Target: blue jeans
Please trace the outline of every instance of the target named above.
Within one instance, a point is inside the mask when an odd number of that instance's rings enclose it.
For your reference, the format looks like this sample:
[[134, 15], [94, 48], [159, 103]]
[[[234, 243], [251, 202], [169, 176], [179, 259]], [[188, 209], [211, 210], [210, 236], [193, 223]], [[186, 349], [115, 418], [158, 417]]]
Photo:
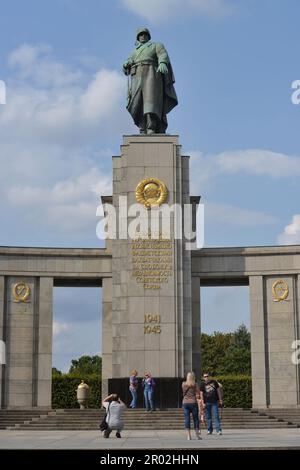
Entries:
[[190, 414], [192, 413], [193, 420], [194, 424], [194, 429], [199, 429], [199, 412], [197, 403], [187, 403], [182, 405], [184, 413], [184, 417], [185, 427], [186, 429], [190, 429]]
[[218, 404], [217, 402], [215, 403], [206, 403], [205, 406], [205, 410], [207, 429], [210, 432], [214, 431], [213, 430], [213, 420], [215, 425], [217, 432], [221, 431], [221, 426], [218, 408]]
[[136, 408], [137, 404], [137, 391], [138, 390], [129, 388], [130, 391], [132, 396], [132, 400], [130, 404], [131, 409], [132, 408]]
[[145, 408], [146, 406], [147, 411], [150, 411], [150, 408], [153, 412], [154, 410], [153, 394], [153, 390], [144, 390]]

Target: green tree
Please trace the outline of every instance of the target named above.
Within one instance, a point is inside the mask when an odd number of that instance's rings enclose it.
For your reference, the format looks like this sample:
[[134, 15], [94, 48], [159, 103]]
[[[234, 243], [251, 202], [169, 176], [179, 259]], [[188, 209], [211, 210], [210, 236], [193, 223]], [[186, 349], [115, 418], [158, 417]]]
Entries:
[[81, 356], [78, 360], [74, 358], [71, 362], [71, 365], [69, 370], [69, 374], [73, 375], [86, 375], [95, 374], [101, 377], [102, 367], [102, 358], [97, 355], [93, 356]]
[[242, 325], [233, 333], [229, 347], [226, 351], [224, 359], [220, 373], [225, 375], [230, 374], [238, 374], [251, 375], [251, 336], [245, 325]]
[[214, 332], [211, 336], [202, 332], [201, 339], [201, 349], [202, 369], [202, 373], [205, 371], [209, 373], [214, 376], [218, 374], [221, 364], [223, 364], [225, 353], [230, 344], [232, 334], [228, 333]]
[[202, 372], [209, 371], [213, 376], [222, 375], [237, 375], [242, 374], [247, 375], [251, 375], [251, 336], [245, 325], [241, 325], [237, 330], [231, 333], [214, 332], [211, 336], [203, 333], [201, 337], [202, 365]]
[[233, 333], [232, 344], [234, 346], [240, 348], [251, 350], [251, 335], [247, 328], [244, 324], [243, 324], [238, 327], [238, 329]]
[[52, 376], [61, 376], [62, 374], [62, 372], [56, 368], [54, 367], [52, 367]]

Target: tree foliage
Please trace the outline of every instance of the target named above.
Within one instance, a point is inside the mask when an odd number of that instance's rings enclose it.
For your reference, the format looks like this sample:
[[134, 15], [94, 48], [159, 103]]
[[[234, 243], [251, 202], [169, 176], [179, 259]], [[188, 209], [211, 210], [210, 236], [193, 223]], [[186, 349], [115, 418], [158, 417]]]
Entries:
[[252, 408], [252, 381], [251, 376], [238, 375], [234, 375], [230, 376], [226, 375], [227, 376], [217, 376], [216, 379], [222, 384], [223, 390], [223, 403], [226, 408]]
[[101, 378], [102, 368], [102, 358], [97, 355], [93, 356], [81, 356], [78, 360], [74, 358], [71, 362], [71, 365], [69, 370], [69, 374], [78, 376], [83, 375], [88, 375], [95, 374]]
[[216, 332], [212, 335], [202, 333], [201, 337], [202, 367], [202, 372], [207, 371], [213, 376], [226, 375], [251, 375], [251, 336], [245, 325], [241, 325], [237, 330], [232, 333], [226, 333]]
[[62, 372], [56, 368], [54, 367], [52, 367], [52, 376], [61, 376], [62, 374]]
[[68, 374], [64, 374], [60, 376], [57, 375], [52, 377], [52, 408], [57, 409], [65, 409], [69, 408], [74, 409], [79, 407], [77, 400], [77, 387], [83, 379], [89, 386], [89, 393], [88, 408], [101, 408], [101, 378], [97, 375], [81, 375], [78, 377]]

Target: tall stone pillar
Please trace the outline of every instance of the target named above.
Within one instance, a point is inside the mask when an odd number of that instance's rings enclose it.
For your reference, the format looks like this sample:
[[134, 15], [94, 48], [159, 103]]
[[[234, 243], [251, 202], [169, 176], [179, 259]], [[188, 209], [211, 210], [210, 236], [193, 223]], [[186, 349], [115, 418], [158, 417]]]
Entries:
[[268, 363], [269, 373], [270, 407], [294, 407], [300, 405], [299, 398], [299, 387], [298, 366], [292, 360], [292, 344], [298, 337], [299, 332], [297, 327], [299, 316], [297, 302], [296, 277], [284, 275], [280, 277], [265, 276], [265, 295], [266, 321], [266, 330], [268, 338]]
[[37, 342], [36, 347], [36, 360], [35, 364], [36, 370], [34, 374], [36, 383], [35, 386], [36, 394], [34, 406], [40, 407], [51, 408], [52, 400], [52, 360], [53, 316], [53, 278], [44, 277], [39, 279], [39, 295], [37, 301], [37, 311], [35, 327], [36, 335], [35, 341]]
[[[0, 341], [2, 342], [0, 346], [0, 354], [5, 354], [5, 334], [4, 313], [4, 308], [5, 286], [5, 280], [4, 276], [0, 276]], [[4, 386], [5, 368], [6, 366], [0, 362], [0, 410], [3, 406], [3, 400], [2, 391]]]
[[[169, 135], [135, 135], [124, 137], [121, 157], [113, 157], [113, 204], [117, 211], [121, 239], [113, 240], [112, 248], [112, 379], [110, 389], [118, 390], [126, 395], [128, 387], [128, 377], [132, 369], [137, 369], [141, 377], [145, 371], [150, 371], [157, 380], [156, 400], [163, 406], [162, 400], [158, 398], [159, 388], [168, 383], [169, 406], [178, 406], [180, 383], [185, 374], [192, 369], [192, 327], [191, 274], [191, 252], [186, 249], [185, 240], [176, 239], [174, 215], [171, 219], [171, 233], [168, 239], [139, 240], [137, 228], [135, 241], [127, 238], [127, 230], [134, 218], [126, 219], [126, 213], [132, 205], [146, 198], [147, 184], [161, 184], [161, 195], [167, 187], [167, 197], [165, 204], [171, 206], [176, 203], [181, 206], [190, 202], [189, 187], [189, 158], [181, 155], [178, 137]], [[178, 224], [184, 228], [183, 215]], [[172, 384], [175, 396], [171, 400]]]
[[102, 281], [102, 398], [108, 395], [108, 379], [112, 377], [112, 278], [104, 278]]
[[2, 400], [3, 406], [7, 408], [14, 408], [51, 407], [51, 374], [52, 352], [52, 290], [53, 282], [52, 278], [14, 277], [7, 277], [4, 313], [5, 317], [6, 357], [4, 393]]
[[198, 383], [200, 382], [201, 372], [201, 319], [200, 286], [200, 278], [196, 277], [192, 277], [192, 369], [196, 376]]
[[252, 404], [253, 408], [266, 408], [269, 404], [269, 378], [267, 336], [266, 319], [264, 305], [264, 291], [263, 276], [250, 276], [249, 281], [251, 327], [251, 358], [252, 380]]
[[251, 331], [252, 384], [253, 392], [253, 408], [259, 408], [272, 407], [276, 408], [295, 407], [300, 406], [299, 395], [299, 365], [293, 363], [292, 356], [293, 351], [292, 346], [295, 340], [299, 339], [299, 317], [297, 276], [284, 275], [279, 277], [271, 276], [250, 276]]

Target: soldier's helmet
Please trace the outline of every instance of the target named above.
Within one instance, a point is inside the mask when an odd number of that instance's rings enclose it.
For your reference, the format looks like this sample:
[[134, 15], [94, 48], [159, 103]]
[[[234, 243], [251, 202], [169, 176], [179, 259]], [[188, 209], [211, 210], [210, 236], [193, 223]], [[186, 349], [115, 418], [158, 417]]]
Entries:
[[149, 30], [146, 28], [140, 28], [137, 30], [136, 37], [137, 41], [139, 36], [142, 33], [147, 33], [149, 37], [149, 41], [151, 39], [151, 35]]

